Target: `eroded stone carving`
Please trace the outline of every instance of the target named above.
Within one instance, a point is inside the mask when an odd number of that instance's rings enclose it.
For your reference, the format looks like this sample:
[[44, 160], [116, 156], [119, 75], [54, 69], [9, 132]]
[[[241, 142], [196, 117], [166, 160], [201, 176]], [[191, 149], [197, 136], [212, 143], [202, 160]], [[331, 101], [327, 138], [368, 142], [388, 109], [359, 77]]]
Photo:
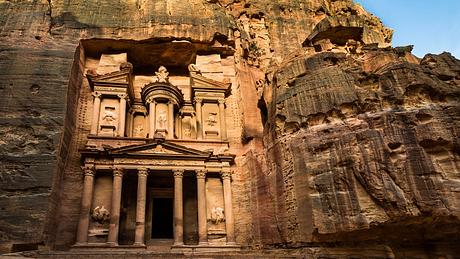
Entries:
[[106, 107], [105, 110], [104, 115], [102, 119], [106, 124], [111, 125], [115, 124], [116, 119], [115, 110], [113, 107]]
[[217, 118], [216, 120], [217, 113], [212, 112], [214, 113], [209, 113], [209, 115], [207, 119], [206, 120], [207, 125], [211, 127], [213, 127], [217, 125]]
[[154, 82], [164, 83], [168, 83], [169, 81], [169, 72], [167, 72], [167, 70], [164, 66], [160, 66], [160, 67], [157, 73], [156, 71], [155, 74]]
[[158, 124], [158, 128], [161, 129], [165, 129], [167, 125], [167, 119], [166, 112], [164, 111], [160, 111], [159, 114], [157, 121]]
[[213, 224], [217, 224], [221, 223], [225, 221], [224, 210], [223, 208], [219, 207], [214, 207], [211, 212], [211, 221]]
[[102, 205], [103, 206], [98, 206], [94, 208], [91, 215], [94, 221], [95, 221], [101, 224], [108, 222], [110, 219], [110, 212]]

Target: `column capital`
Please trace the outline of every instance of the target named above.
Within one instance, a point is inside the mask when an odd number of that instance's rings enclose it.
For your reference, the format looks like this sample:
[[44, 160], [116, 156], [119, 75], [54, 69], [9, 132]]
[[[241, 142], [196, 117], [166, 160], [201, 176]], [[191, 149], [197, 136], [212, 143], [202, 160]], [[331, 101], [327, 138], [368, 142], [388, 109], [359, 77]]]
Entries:
[[196, 170], [196, 175], [197, 179], [205, 179], [206, 177], [206, 170], [202, 169], [200, 170]]
[[117, 96], [121, 99], [127, 99], [128, 95], [124, 93], [125, 94], [118, 94]]
[[146, 99], [146, 102], [152, 104], [156, 103], [155, 99], [152, 97], [150, 97]]
[[125, 171], [121, 168], [114, 168], [113, 171], [113, 175], [118, 177], [122, 177], [124, 172]]
[[226, 102], [225, 98], [220, 98], [219, 100], [218, 98], [218, 103], [221, 104], [225, 104]]
[[221, 174], [222, 179], [227, 179], [231, 180], [231, 176], [232, 176], [231, 172], [226, 171], [222, 171]]
[[94, 165], [86, 165], [81, 167], [83, 171], [85, 176], [94, 176], [95, 174], [95, 170]]
[[94, 96], [95, 98], [99, 98], [103, 95], [99, 92], [92, 92], [92, 96]]
[[173, 174], [175, 178], [182, 178], [184, 173], [184, 170], [182, 169], [175, 169], [174, 171], [173, 169]]
[[203, 99], [204, 98], [199, 97], [195, 97], [194, 100], [196, 103], [202, 103]]
[[138, 176], [145, 177], [149, 176], [148, 175], [148, 169], [143, 167], [139, 168], [138, 169]]

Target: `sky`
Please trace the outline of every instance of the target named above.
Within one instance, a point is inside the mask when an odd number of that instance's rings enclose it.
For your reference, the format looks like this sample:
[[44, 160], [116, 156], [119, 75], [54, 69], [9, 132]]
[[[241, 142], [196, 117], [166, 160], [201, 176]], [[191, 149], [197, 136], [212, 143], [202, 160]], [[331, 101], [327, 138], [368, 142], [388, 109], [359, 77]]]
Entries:
[[385, 26], [389, 27], [394, 30], [393, 39], [393, 47], [400, 46], [415, 45], [412, 53], [419, 57], [423, 57], [427, 53], [439, 54], [445, 51], [449, 52], [460, 60], [460, 0], [354, 0], [367, 10], [381, 19]]

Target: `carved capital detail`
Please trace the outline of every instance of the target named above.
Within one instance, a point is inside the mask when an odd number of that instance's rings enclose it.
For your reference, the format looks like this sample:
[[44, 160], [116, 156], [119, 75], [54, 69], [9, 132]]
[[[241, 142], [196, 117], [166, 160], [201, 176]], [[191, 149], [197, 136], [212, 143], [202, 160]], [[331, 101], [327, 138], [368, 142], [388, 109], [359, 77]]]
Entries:
[[146, 168], [138, 168], [138, 176], [141, 177], [147, 177], [148, 175], [148, 169]]
[[128, 95], [126, 94], [118, 94], [117, 96], [121, 99], [127, 99]]
[[199, 97], [195, 97], [194, 100], [196, 103], [202, 103], [203, 99], [204, 98]]
[[221, 104], [225, 104], [226, 102], [227, 101], [223, 98], [219, 98], [221, 99], [218, 99], [218, 103]]
[[221, 175], [222, 179], [225, 179], [223, 180], [227, 179], [231, 180], [231, 172], [221, 172]]
[[113, 171], [113, 175], [116, 177], [122, 177], [124, 172], [123, 173], [123, 169], [119, 168], [114, 168]]
[[196, 175], [197, 179], [205, 179], [206, 177], [206, 170], [196, 170]]
[[182, 178], [184, 173], [184, 170], [183, 169], [179, 169], [177, 170], [173, 170], [173, 174], [175, 178], [178, 177], [178, 178]]
[[92, 96], [96, 98], [99, 98], [103, 95], [99, 92], [92, 92]]
[[93, 177], [95, 174], [95, 169], [93, 165], [86, 165], [81, 167], [83, 171], [85, 176], [89, 176]]

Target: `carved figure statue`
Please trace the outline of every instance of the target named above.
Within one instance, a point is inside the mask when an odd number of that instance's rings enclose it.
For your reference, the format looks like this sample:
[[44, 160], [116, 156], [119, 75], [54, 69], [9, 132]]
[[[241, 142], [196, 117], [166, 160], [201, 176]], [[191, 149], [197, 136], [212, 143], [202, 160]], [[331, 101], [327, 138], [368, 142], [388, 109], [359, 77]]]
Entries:
[[98, 206], [94, 208], [92, 212], [92, 218], [97, 222], [102, 224], [109, 221], [110, 219], [110, 213], [103, 205], [102, 207]]
[[155, 72], [155, 77], [154, 82], [159, 82], [168, 83], [169, 81], [169, 72], [167, 72], [167, 70], [164, 66], [160, 66], [160, 67], [158, 71], [159, 72]]
[[114, 111], [113, 113], [114, 109], [106, 109], [104, 113], [104, 115], [102, 119], [107, 123], [107, 124], [112, 125], [116, 119], [116, 117]]
[[206, 120], [207, 125], [211, 126], [212, 127], [216, 125], [217, 123], [217, 118], [216, 120], [217, 113], [209, 113], [208, 118]]
[[134, 131], [134, 135], [137, 136], [142, 136], [142, 135], [144, 131], [144, 129], [142, 125], [138, 125], [135, 129]]
[[166, 128], [166, 124], [167, 120], [166, 113], [165, 111], [160, 111], [159, 114], [157, 121], [158, 125], [159, 130], [160, 129], [164, 129]]
[[214, 207], [211, 212], [211, 220], [214, 224], [218, 224], [225, 221], [224, 210], [223, 208], [219, 207]]

